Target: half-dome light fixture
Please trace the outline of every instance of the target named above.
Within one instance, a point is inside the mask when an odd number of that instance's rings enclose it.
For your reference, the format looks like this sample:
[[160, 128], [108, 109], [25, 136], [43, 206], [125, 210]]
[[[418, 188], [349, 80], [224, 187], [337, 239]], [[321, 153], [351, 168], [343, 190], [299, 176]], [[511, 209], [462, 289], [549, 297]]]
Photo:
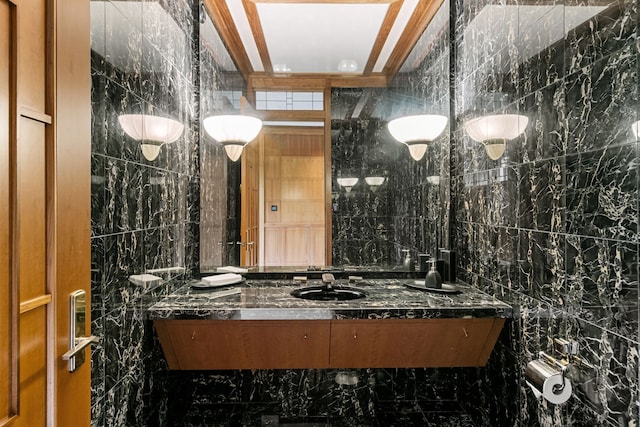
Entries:
[[509, 114], [500, 114], [479, 117], [468, 121], [464, 126], [469, 136], [473, 139], [484, 144], [488, 157], [493, 160], [497, 160], [504, 154], [506, 147], [506, 142], [519, 136], [524, 132], [528, 124], [528, 117], [523, 115]]
[[386, 180], [386, 178], [382, 176], [368, 176], [364, 178], [366, 183], [371, 187], [372, 191], [376, 191], [378, 187], [382, 185]]
[[337, 178], [337, 180], [338, 184], [345, 188], [348, 194], [351, 191], [352, 187], [356, 185], [359, 180], [359, 178], [355, 177], [343, 177], [345, 178], [340, 177], [342, 178]]
[[183, 124], [173, 119], [150, 115], [140, 114], [125, 114], [119, 116], [118, 120], [125, 133], [135, 140], [143, 141], [141, 144], [141, 149], [144, 156], [147, 160], [152, 161], [156, 159], [160, 152], [160, 148], [163, 144], [175, 142], [182, 134], [184, 129]]
[[219, 115], [207, 117], [203, 121], [203, 125], [207, 133], [214, 139], [223, 145], [227, 155], [234, 162], [239, 159], [243, 151], [243, 147], [257, 137], [262, 127], [262, 121], [255, 117], [244, 115]]
[[391, 120], [388, 124], [389, 131], [394, 138], [400, 142], [408, 146], [412, 158], [417, 161], [421, 160], [426, 152], [427, 148], [427, 143], [432, 141], [440, 135], [444, 130], [449, 119], [445, 116], [424, 114], [426, 115], [414, 115], [402, 117]]

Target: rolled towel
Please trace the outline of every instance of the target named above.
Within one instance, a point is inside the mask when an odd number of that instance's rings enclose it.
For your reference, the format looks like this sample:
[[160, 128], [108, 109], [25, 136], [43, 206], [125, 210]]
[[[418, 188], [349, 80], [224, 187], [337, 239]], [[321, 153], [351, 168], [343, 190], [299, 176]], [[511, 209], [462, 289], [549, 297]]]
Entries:
[[218, 267], [216, 271], [218, 272], [233, 273], [243, 274], [248, 272], [248, 269], [240, 267], [232, 266], [226, 266], [222, 267]]
[[201, 279], [204, 284], [214, 287], [215, 286], [220, 286], [242, 282], [243, 278], [241, 275], [233, 273], [226, 273], [222, 274], [204, 277]]

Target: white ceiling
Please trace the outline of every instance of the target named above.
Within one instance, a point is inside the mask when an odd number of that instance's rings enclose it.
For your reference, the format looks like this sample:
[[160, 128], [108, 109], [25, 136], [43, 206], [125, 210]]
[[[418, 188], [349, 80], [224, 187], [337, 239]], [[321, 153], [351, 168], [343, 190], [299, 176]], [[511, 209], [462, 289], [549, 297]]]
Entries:
[[362, 73], [374, 44], [389, 5], [384, 4], [298, 4], [258, 3], [257, 8], [272, 64], [285, 64], [292, 72], [309, 73], [326, 73], [339, 72], [338, 66], [341, 60], [354, 60], [357, 66], [354, 72]]

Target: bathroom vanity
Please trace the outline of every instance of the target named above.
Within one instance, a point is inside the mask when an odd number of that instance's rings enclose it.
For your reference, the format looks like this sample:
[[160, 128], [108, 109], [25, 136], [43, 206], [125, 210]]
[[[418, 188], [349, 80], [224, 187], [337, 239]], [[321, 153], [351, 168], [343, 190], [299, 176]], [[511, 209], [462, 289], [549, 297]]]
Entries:
[[[368, 295], [362, 299], [347, 301], [312, 301], [295, 298], [290, 293], [297, 288], [290, 281], [251, 280], [243, 285], [211, 290], [195, 290], [188, 284], [151, 306], [148, 313], [153, 322], [170, 369], [183, 370], [335, 368], [412, 367], [460, 367], [485, 365], [506, 319], [512, 315], [511, 307], [470, 286], [459, 285], [461, 292], [454, 294], [438, 294], [407, 287], [403, 279], [373, 279], [356, 285]], [[221, 296], [235, 290], [239, 293]]]

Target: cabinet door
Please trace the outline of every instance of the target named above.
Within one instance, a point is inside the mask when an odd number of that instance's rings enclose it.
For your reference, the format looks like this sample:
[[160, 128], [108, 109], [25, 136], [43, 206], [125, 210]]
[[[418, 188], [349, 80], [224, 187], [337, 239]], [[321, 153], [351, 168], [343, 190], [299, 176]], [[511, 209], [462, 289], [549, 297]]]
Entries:
[[154, 323], [170, 369], [189, 370], [255, 369], [316, 368], [328, 368], [330, 321], [260, 320], [156, 320]]
[[331, 337], [330, 366], [334, 368], [403, 367], [452, 367], [481, 366], [485, 365], [496, 341], [505, 319], [484, 318], [482, 319], [399, 319], [377, 320], [340, 320], [332, 322]]

